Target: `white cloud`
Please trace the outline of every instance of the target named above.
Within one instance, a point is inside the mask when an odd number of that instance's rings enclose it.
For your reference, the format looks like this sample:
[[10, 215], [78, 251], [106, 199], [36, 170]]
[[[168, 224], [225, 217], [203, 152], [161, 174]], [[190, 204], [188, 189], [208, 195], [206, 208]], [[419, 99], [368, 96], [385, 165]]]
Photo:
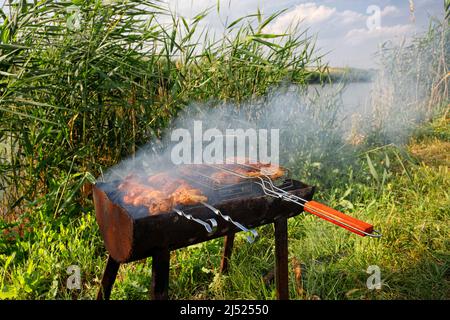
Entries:
[[389, 26], [371, 29], [364, 28], [360, 28], [349, 30], [345, 36], [346, 42], [352, 45], [357, 45], [367, 41], [380, 41], [384, 39], [389, 39], [397, 37], [405, 37], [411, 34], [414, 29], [413, 25], [408, 24], [404, 25], [399, 25]]
[[317, 24], [325, 21], [331, 18], [336, 12], [336, 8], [333, 8], [321, 5], [319, 6], [314, 3], [308, 2], [310, 3], [306, 3], [298, 5], [292, 10], [278, 17], [275, 21], [269, 28], [271, 32], [280, 33], [285, 31], [292, 25], [301, 22], [305, 23], [307, 25]]
[[351, 24], [363, 21], [368, 18], [367, 17], [367, 16], [357, 12], [349, 10], [344, 10], [346, 11], [340, 12], [339, 11], [338, 16], [342, 23], [347, 24]]
[[[368, 17], [361, 13], [351, 10], [338, 11], [334, 6], [321, 5], [311, 2], [296, 5], [295, 8], [282, 15], [273, 22], [268, 28], [268, 32], [279, 33], [285, 32], [292, 25], [300, 22], [305, 27], [310, 27], [314, 31], [320, 31], [320, 35], [324, 37], [341, 32], [345, 33], [349, 28], [356, 27], [356, 25], [364, 26], [363, 25]], [[387, 14], [393, 10], [393, 8], [389, 8], [386, 12]], [[345, 32], [341, 30], [345, 28]]]
[[388, 5], [382, 9], [380, 13], [381, 15], [381, 17], [393, 16], [397, 16], [400, 12], [400, 11], [397, 7]]

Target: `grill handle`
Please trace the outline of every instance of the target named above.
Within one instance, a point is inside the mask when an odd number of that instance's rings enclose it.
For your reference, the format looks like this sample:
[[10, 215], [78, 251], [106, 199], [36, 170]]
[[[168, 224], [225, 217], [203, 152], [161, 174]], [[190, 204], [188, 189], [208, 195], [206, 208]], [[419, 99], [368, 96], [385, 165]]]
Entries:
[[365, 236], [376, 237], [381, 237], [380, 233], [374, 229], [373, 225], [367, 223], [347, 215], [324, 204], [314, 201], [309, 201], [304, 204], [304, 210], [321, 218], [348, 230], [363, 237]]

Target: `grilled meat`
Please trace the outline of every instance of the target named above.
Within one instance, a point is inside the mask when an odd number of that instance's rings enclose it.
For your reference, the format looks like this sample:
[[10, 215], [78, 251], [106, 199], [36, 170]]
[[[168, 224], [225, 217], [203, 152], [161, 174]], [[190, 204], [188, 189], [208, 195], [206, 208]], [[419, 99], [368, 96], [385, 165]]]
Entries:
[[166, 194], [170, 194], [174, 192], [177, 188], [181, 187], [188, 188], [192, 188], [185, 180], [171, 176], [168, 172], [163, 172], [155, 175], [150, 176], [147, 180], [148, 184], [157, 189], [160, 190]]
[[200, 190], [190, 187], [190, 188], [183, 186], [181, 186], [178, 188], [172, 193], [173, 201], [178, 204], [187, 205], [193, 205], [197, 204], [201, 202], [205, 202], [208, 200], [206, 196], [204, 196]]
[[253, 178], [262, 177], [267, 176], [273, 180], [275, 180], [283, 176], [285, 172], [283, 168], [279, 166], [268, 164], [259, 164], [244, 165], [226, 164], [221, 166], [225, 169], [230, 171], [218, 171], [212, 174], [211, 177], [214, 180], [222, 184], [234, 184], [243, 181], [244, 177]]
[[[119, 184], [118, 189], [124, 193], [123, 200], [125, 204], [136, 206], [144, 206], [148, 208], [150, 214], [172, 211], [175, 206], [180, 205], [188, 206], [197, 204], [208, 200], [201, 190], [195, 188], [185, 180], [174, 176], [168, 172], [162, 172], [143, 179], [135, 175], [129, 175]], [[208, 176], [218, 183], [226, 185], [241, 183], [246, 177], [253, 178], [268, 176], [272, 179], [276, 179], [284, 175], [285, 172], [283, 168], [277, 165], [257, 163], [249, 163], [247, 158], [247, 164], [225, 164], [213, 166], [203, 165], [193, 165], [179, 166], [177, 169], [180, 174], [194, 177], [200, 174]]]
[[168, 173], [164, 172], [149, 177], [145, 183], [139, 181], [137, 177], [133, 176], [127, 177], [117, 188], [124, 193], [123, 200], [125, 204], [136, 206], [143, 206], [148, 208], [149, 214], [154, 214], [171, 211], [176, 205], [195, 205], [202, 201], [208, 201], [207, 197], [203, 195], [201, 191], [189, 185], [186, 181], [172, 177]]
[[239, 183], [244, 179], [242, 178], [229, 172], [223, 171], [219, 171], [217, 172], [216, 172], [211, 175], [211, 179], [220, 184], [228, 185], [231, 184], [235, 184]]

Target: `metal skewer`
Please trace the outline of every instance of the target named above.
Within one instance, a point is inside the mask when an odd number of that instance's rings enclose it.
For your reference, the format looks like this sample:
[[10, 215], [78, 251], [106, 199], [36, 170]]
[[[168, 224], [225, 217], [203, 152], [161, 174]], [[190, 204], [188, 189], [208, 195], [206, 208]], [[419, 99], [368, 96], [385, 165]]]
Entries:
[[191, 220], [202, 225], [208, 232], [210, 234], [214, 233], [216, 231], [217, 227], [217, 221], [213, 218], [206, 220], [209, 222], [206, 222], [200, 219], [194, 217], [190, 214], [186, 213], [183, 211], [179, 209], [174, 208], [173, 210], [179, 215], [189, 220]]
[[246, 236], [247, 242], [252, 243], [253, 243], [258, 236], [258, 233], [253, 229], [248, 229], [244, 226], [238, 222], [234, 221], [230, 216], [222, 214], [222, 212], [216, 208], [207, 203], [203, 202], [201, 202], [203, 205], [212, 211], [217, 215], [221, 217], [228, 222], [231, 223], [237, 227], [241, 230], [245, 232]]

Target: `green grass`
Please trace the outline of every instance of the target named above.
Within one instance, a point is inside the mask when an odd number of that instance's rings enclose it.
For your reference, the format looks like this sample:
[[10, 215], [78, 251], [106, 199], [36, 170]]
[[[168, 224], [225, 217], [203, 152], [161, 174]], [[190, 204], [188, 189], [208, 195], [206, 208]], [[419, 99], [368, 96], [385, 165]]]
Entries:
[[[449, 126], [447, 121], [439, 120], [427, 129], [427, 136], [420, 135], [411, 141], [409, 148], [417, 163], [405, 161], [409, 176], [403, 171], [403, 167], [392, 161], [392, 174], [380, 194], [375, 183], [362, 183], [350, 178], [325, 194], [320, 192], [318, 197], [337, 207], [347, 206], [349, 214], [372, 223], [384, 233], [381, 239], [361, 238], [310, 215], [303, 215], [289, 220], [290, 294], [293, 299], [408, 299], [448, 299], [450, 291], [450, 198], [448, 192], [450, 188], [449, 162], [429, 162], [435, 154], [423, 152], [418, 156], [413, 152], [418, 145], [428, 141], [428, 150], [433, 150], [434, 144], [448, 142]], [[93, 213], [89, 212], [80, 217], [55, 220], [41, 214], [30, 216], [23, 227], [10, 234], [11, 242], [4, 235], [0, 242], [2, 268], [0, 278], [3, 298], [49, 299], [91, 299], [95, 296], [106, 260], [106, 253], [103, 247]], [[172, 252], [171, 260], [170, 297], [176, 299], [273, 299], [275, 295], [274, 283], [265, 283], [264, 276], [274, 268], [274, 242], [272, 225], [257, 229], [261, 236], [255, 244], [247, 244], [241, 235], [237, 236], [229, 274], [221, 276], [219, 269], [222, 240], [219, 239]], [[143, 261], [128, 264], [121, 267], [112, 295], [112, 299], [148, 299], [151, 274], [151, 258]], [[66, 270], [71, 265], [81, 266], [82, 290], [67, 290], [66, 285], [67, 275]], [[382, 290], [372, 290], [366, 288], [367, 269], [372, 264], [381, 268]], [[301, 265], [301, 282], [295, 282], [293, 258]], [[351, 186], [353, 192], [345, 192]], [[26, 231], [28, 225], [33, 232]], [[18, 234], [25, 229], [22, 237]]]

